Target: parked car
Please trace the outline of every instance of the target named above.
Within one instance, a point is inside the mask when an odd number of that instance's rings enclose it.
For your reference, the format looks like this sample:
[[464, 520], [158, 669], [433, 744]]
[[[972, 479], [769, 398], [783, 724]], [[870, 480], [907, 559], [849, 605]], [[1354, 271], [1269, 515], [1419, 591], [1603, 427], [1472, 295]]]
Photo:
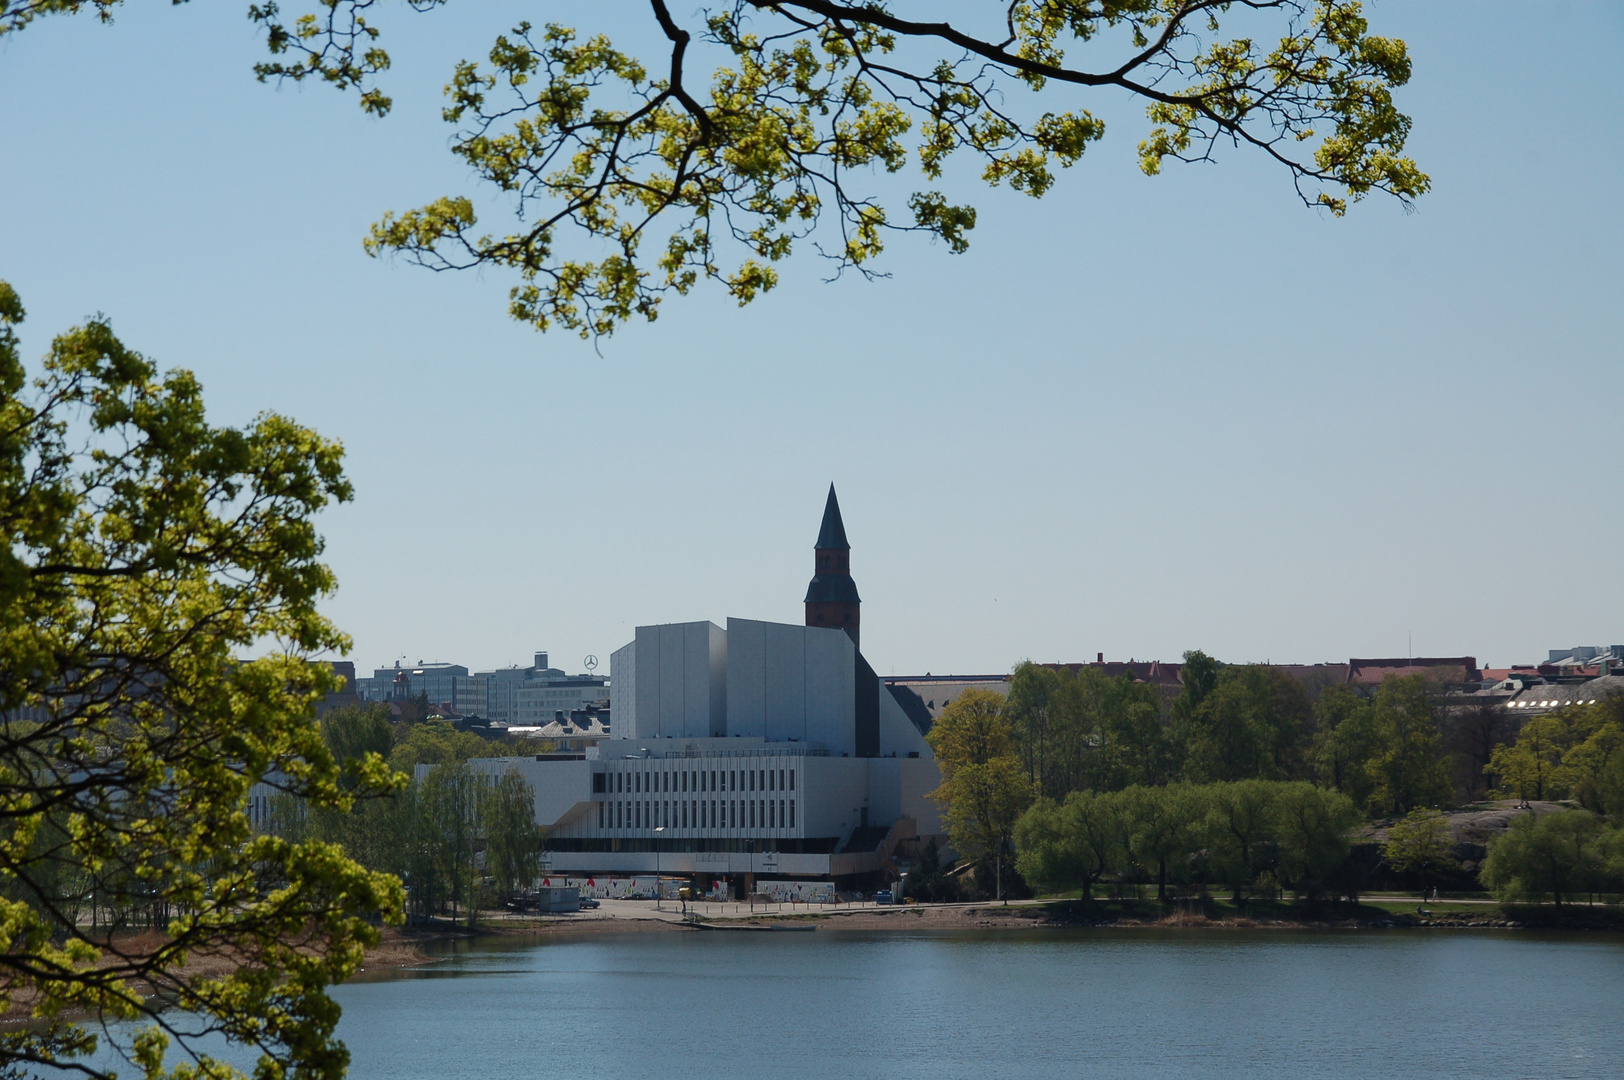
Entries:
[[579, 900], [581, 909], [596, 909], [600, 907], [600, 902], [597, 898], [584, 897]]
[[893, 893], [889, 890], [880, 890], [875, 895], [875, 903], [878, 905], [889, 905], [893, 904]]

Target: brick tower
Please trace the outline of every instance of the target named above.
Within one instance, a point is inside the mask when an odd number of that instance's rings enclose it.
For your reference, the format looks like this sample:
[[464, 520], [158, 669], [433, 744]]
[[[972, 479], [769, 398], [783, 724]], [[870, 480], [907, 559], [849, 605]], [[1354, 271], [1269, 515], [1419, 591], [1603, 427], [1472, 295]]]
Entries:
[[850, 572], [850, 546], [847, 540], [833, 483], [831, 484], [820, 530], [815, 546], [815, 571], [805, 598], [805, 625], [845, 629], [855, 645], [859, 645], [860, 599]]

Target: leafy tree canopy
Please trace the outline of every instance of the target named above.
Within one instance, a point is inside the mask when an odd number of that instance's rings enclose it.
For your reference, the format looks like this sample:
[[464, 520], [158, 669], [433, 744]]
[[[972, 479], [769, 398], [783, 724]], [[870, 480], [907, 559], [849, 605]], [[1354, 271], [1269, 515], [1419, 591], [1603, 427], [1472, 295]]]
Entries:
[[[648, 15], [666, 46], [645, 61], [600, 33], [525, 22], [497, 38], [484, 59], [459, 62], [446, 89], [453, 149], [475, 176], [507, 197], [517, 218], [492, 232], [477, 221], [472, 197], [457, 193], [379, 220], [365, 242], [373, 254], [396, 253], [433, 270], [502, 267], [518, 274], [509, 312], [540, 330], [556, 325], [587, 335], [606, 335], [634, 315], [653, 320], [663, 299], [714, 279], [743, 305], [777, 283], [776, 265], [811, 238], [836, 275], [849, 268], [868, 275], [890, 234], [921, 231], [961, 253], [977, 220], [975, 207], [947, 193], [954, 156], [970, 158], [984, 182], [1041, 198], [1106, 130], [1086, 104], [1113, 90], [1143, 102], [1149, 123], [1138, 146], [1140, 168], [1153, 176], [1169, 161], [1210, 161], [1226, 145], [1261, 154], [1291, 180], [1303, 202], [1339, 214], [1374, 190], [1408, 202], [1429, 190], [1429, 179], [1403, 151], [1411, 124], [1392, 99], [1412, 74], [1405, 43], [1373, 34], [1356, 0], [1005, 0], [943, 13], [933, 4], [863, 0], [721, 0], [696, 12], [650, 0]], [[313, 0], [309, 12], [284, 12], [278, 0], [248, 6], [249, 17], [264, 31], [271, 56], [256, 67], [261, 80], [317, 80], [357, 94], [365, 111], [385, 115], [392, 103], [380, 81], [391, 60], [374, 18], [380, 0]], [[0, 35], [16, 32], [41, 15], [89, 10], [108, 20], [120, 0], [13, 0], [0, 4]], [[924, 181], [898, 210], [874, 176], [911, 169]], [[404, 0], [417, 12], [447, 6], [446, 0]]]
[[989, 856], [996, 859], [1011, 842], [1016, 821], [1033, 800], [1032, 785], [1018, 759], [1002, 695], [974, 689], [965, 691], [942, 712], [927, 736], [944, 782], [927, 796], [943, 804], [943, 819], [956, 849], [973, 857]]
[[[24, 317], [17, 293], [0, 281], [0, 718], [0, 1009], [30, 1012], [39, 1024], [0, 1033], [0, 1060], [109, 1076], [86, 1061], [98, 1044], [88, 1025], [66, 1019], [143, 1020], [134, 1056], [149, 1078], [160, 1076], [171, 1037], [188, 1044], [211, 1032], [261, 1050], [258, 1077], [340, 1080], [348, 1056], [333, 1036], [339, 1013], [324, 988], [353, 972], [376, 933], [367, 920], [398, 915], [403, 900], [398, 880], [364, 870], [331, 845], [254, 834], [245, 811], [246, 793], [262, 777], [316, 808], [345, 809], [353, 798], [312, 714], [337, 678], [307, 657], [349, 645], [315, 606], [334, 586], [311, 517], [329, 502], [350, 498], [339, 446], [275, 413], [237, 430], [207, 423], [199, 383], [185, 370], [162, 374], [97, 318], [54, 339], [39, 380], [26, 385], [13, 327]], [[380, 791], [392, 784], [381, 756], [372, 751], [351, 763], [354, 785]], [[228, 975], [201, 977], [183, 970], [189, 956], [229, 956], [239, 965]], [[216, 1061], [210, 1075], [231, 1075]]]
[[1453, 854], [1454, 846], [1453, 834], [1447, 817], [1437, 810], [1416, 809], [1390, 827], [1382, 849], [1383, 858], [1396, 872], [1415, 874], [1424, 886], [1439, 872], [1459, 866]]
[[1491, 843], [1479, 877], [1503, 901], [1552, 899], [1556, 905], [1593, 891], [1619, 889], [1624, 868], [1624, 831], [1604, 828], [1599, 818], [1583, 810], [1543, 814], [1525, 814], [1513, 821], [1509, 829]]
[[470, 732], [458, 731], [451, 722], [441, 718], [432, 718], [409, 726], [392, 751], [390, 761], [395, 770], [410, 773], [418, 764], [449, 764], [475, 758], [501, 756], [510, 752], [509, 746]]
[[1364, 765], [1371, 782], [1370, 806], [1402, 814], [1416, 808], [1449, 805], [1454, 793], [1442, 747], [1433, 702], [1434, 690], [1421, 675], [1401, 677], [1389, 676], [1382, 681], [1373, 700], [1370, 723], [1374, 736], [1374, 750]]
[[1624, 697], [1615, 696], [1590, 704], [1573, 706], [1527, 719], [1513, 743], [1496, 746], [1484, 771], [1497, 780], [1497, 796], [1542, 800], [1572, 796], [1594, 812], [1616, 815], [1624, 811]]

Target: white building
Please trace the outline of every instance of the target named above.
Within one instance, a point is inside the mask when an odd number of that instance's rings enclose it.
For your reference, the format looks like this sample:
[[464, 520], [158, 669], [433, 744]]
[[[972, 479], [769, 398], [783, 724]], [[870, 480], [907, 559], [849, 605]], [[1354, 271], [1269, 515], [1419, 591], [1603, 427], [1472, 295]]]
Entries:
[[[926, 797], [941, 781], [924, 733], [858, 651], [855, 587], [832, 579], [847, 574], [844, 533], [832, 488], [817, 549], [819, 572], [807, 601], [809, 626], [729, 619], [725, 629], [708, 622], [637, 627], [634, 640], [612, 654], [610, 678], [613, 737], [580, 752], [483, 759], [469, 763], [493, 777], [516, 770], [535, 792], [536, 819], [548, 830], [548, 870], [563, 875], [659, 873], [730, 879], [736, 888], [752, 875], [850, 879], [879, 874], [899, 841], [944, 833], [936, 804]], [[830, 556], [829, 544], [841, 544], [838, 560]]]
[[663, 873], [707, 877], [758, 875], [847, 878], [879, 871], [899, 841], [943, 833], [936, 805], [924, 796], [940, 784], [940, 775], [923, 735], [841, 630], [730, 619], [726, 630], [707, 622], [637, 628], [636, 640], [614, 653], [610, 664], [615, 736], [580, 752], [482, 759], [470, 763], [493, 777], [516, 770], [534, 790], [537, 821], [548, 830], [549, 870], [560, 875]]

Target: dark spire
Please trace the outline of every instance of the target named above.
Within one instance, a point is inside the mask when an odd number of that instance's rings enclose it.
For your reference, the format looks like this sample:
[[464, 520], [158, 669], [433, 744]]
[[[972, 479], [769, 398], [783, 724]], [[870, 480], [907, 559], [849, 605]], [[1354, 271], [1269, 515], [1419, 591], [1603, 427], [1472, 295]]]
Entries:
[[850, 572], [850, 546], [847, 540], [833, 484], [831, 484], [819, 535], [815, 545], [815, 572], [805, 597], [806, 625], [844, 629], [856, 644], [859, 638], [860, 598]]
[[851, 549], [846, 536], [833, 482], [831, 483], [827, 499], [821, 527], [815, 546], [816, 550]]

